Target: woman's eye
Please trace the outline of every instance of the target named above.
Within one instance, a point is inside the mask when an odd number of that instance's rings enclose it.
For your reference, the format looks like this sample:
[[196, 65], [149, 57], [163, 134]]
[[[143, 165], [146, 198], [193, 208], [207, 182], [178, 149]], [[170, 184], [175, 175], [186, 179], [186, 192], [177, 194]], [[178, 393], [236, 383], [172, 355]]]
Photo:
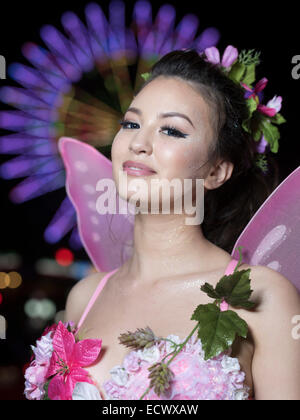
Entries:
[[179, 138], [186, 138], [187, 134], [185, 134], [175, 128], [176, 127], [164, 126], [166, 127], [162, 127], [161, 131], [163, 131], [167, 130], [169, 133], [167, 135]]
[[[161, 128], [160, 132], [166, 131], [168, 132], [167, 135], [170, 136], [180, 138], [186, 138], [187, 136], [187, 134], [185, 134], [178, 130], [174, 127], [169, 126], [165, 126]], [[139, 128], [139, 124], [132, 122], [124, 120], [121, 120], [120, 123], [123, 129], [135, 129]]]
[[[124, 128], [126, 129], [129, 128], [129, 129], [134, 128], [138, 128], [135, 126], [139, 126], [137, 125], [139, 124], [128, 121], [122, 121], [124, 120], [120, 121], [120, 125]], [[127, 127], [129, 126], [127, 125], [133, 125], [131, 126]], [[134, 126], [136, 127], [133, 127]]]

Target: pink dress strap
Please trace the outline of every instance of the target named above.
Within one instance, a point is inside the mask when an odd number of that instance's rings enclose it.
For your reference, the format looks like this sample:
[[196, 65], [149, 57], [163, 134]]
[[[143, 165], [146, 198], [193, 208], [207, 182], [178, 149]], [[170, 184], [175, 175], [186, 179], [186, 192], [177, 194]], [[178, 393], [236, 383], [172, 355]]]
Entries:
[[88, 303], [77, 325], [76, 331], [75, 334], [77, 334], [86, 317], [96, 300], [98, 296], [101, 292], [103, 289], [107, 281], [119, 268], [117, 268], [109, 272], [102, 278], [93, 294]]
[[229, 275], [233, 273], [235, 268], [238, 263], [238, 260], [234, 259], [232, 259], [229, 263], [226, 269], [224, 274], [227, 275]]

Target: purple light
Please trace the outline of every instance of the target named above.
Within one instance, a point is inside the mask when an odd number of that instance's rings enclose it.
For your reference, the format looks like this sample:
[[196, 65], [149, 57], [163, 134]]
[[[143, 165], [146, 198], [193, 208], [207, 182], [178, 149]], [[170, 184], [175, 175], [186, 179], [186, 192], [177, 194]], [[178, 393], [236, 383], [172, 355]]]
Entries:
[[26, 43], [22, 48], [22, 52], [24, 56], [30, 62], [37, 68], [40, 69], [46, 79], [50, 82], [52, 86], [56, 86], [60, 91], [64, 91], [65, 85], [69, 86], [68, 80], [63, 72], [54, 63], [50, 58], [50, 54], [44, 49], [32, 43]]
[[97, 44], [93, 44], [93, 50], [97, 58], [99, 57], [103, 58], [103, 53], [107, 55], [109, 51], [108, 46], [108, 23], [106, 18], [101, 8], [97, 3], [91, 3], [86, 6], [85, 11], [87, 21], [90, 34], [92, 35], [94, 40], [96, 40]]
[[209, 47], [214, 46], [217, 44], [220, 38], [220, 33], [216, 28], [212, 27], [204, 30], [200, 36], [195, 40], [195, 48], [200, 52]]
[[181, 21], [176, 29], [176, 40], [173, 48], [177, 50], [177, 49], [181, 49], [189, 47], [192, 43], [197, 32], [198, 27], [199, 23], [199, 19], [194, 15], [186, 15]]
[[26, 135], [25, 133], [20, 133], [16, 134], [12, 134], [5, 136], [0, 137], [0, 154], [15, 154], [20, 153], [24, 154], [39, 155], [39, 156], [46, 155], [52, 156], [57, 153], [57, 144], [52, 142], [48, 139], [40, 139], [36, 137]]
[[12, 202], [19, 203], [26, 201], [45, 194], [51, 191], [56, 190], [64, 186], [65, 182], [65, 177], [64, 172], [60, 171], [57, 173], [53, 173], [46, 175], [42, 177], [38, 176], [34, 176], [27, 178], [10, 191], [9, 196]]
[[133, 15], [133, 20], [136, 26], [136, 29], [139, 47], [142, 47], [151, 29], [152, 25], [152, 9], [151, 4], [147, 1], [141, 0], [136, 3], [134, 8]]
[[2, 178], [8, 179], [12, 179], [27, 176], [34, 174], [38, 175], [42, 175], [57, 171], [64, 169], [62, 162], [57, 158], [53, 160], [53, 157], [45, 156], [41, 157], [35, 156], [18, 156], [0, 165], [0, 174]]
[[50, 50], [55, 56], [57, 61], [69, 79], [75, 82], [79, 80], [82, 76], [82, 72], [80, 67], [74, 56], [70, 45], [70, 41], [65, 37], [54, 27], [50, 25], [46, 25], [41, 28], [40, 33], [41, 37]]
[[93, 57], [88, 38], [87, 32], [85, 27], [76, 15], [72, 12], [67, 12], [63, 14], [61, 21], [64, 28], [70, 39], [69, 43], [70, 43], [73, 52], [78, 64], [84, 72], [89, 71], [93, 69], [94, 65]]
[[75, 226], [72, 231], [69, 241], [69, 243], [70, 247], [74, 250], [78, 250], [82, 248], [82, 243], [78, 230], [77, 226]]
[[44, 233], [44, 237], [47, 242], [51, 243], [55, 243], [59, 241], [63, 236], [73, 228], [76, 221], [76, 214], [73, 206], [71, 202], [67, 196], [61, 204], [54, 217], [51, 221]]
[[27, 90], [22, 88], [12, 87], [5, 87], [0, 88], [0, 96], [3, 103], [9, 104], [18, 108], [25, 110], [28, 108], [36, 107], [43, 108], [47, 106], [44, 102], [37, 98], [33, 96], [31, 92]]

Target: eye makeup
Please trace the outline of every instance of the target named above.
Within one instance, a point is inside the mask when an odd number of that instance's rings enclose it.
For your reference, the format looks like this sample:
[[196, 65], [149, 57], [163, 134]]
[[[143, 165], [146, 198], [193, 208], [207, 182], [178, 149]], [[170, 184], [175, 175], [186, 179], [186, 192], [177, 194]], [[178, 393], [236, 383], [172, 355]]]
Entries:
[[[168, 134], [166, 135], [174, 137], [179, 138], [185, 138], [189, 135], [183, 133], [177, 129], [173, 126], [166, 125], [162, 127], [161, 128], [160, 132], [167, 130], [173, 134]], [[120, 122], [119, 120], [120, 125], [125, 129], [134, 129], [134, 127], [128, 127], [129, 124], [136, 125], [134, 126], [139, 126], [139, 124], [123, 119]], [[137, 128], [139, 127], [135, 127], [135, 129]]]

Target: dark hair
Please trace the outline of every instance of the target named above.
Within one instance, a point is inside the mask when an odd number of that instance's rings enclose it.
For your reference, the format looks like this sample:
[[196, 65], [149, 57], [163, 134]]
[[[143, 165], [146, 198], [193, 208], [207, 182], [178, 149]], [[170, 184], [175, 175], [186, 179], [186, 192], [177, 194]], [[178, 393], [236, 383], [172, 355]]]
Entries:
[[203, 233], [208, 240], [230, 253], [239, 235], [254, 214], [272, 191], [278, 184], [278, 167], [275, 160], [267, 154], [268, 170], [265, 174], [255, 164], [256, 148], [257, 144], [252, 138], [242, 127], [242, 121], [248, 117], [248, 110], [244, 96], [244, 88], [228, 78], [219, 67], [205, 60], [197, 51], [191, 49], [186, 51], [178, 50], [172, 51], [164, 56], [152, 67], [149, 79], [140, 87], [139, 91], [156, 78], [160, 76], [169, 77], [178, 77], [188, 82], [192, 82], [212, 108], [212, 115], [218, 117], [214, 124], [216, 139], [209, 152], [209, 159], [223, 158], [233, 163], [234, 167], [231, 177], [223, 185], [216, 189], [207, 191], [205, 195], [204, 208], [204, 220], [202, 224]]

